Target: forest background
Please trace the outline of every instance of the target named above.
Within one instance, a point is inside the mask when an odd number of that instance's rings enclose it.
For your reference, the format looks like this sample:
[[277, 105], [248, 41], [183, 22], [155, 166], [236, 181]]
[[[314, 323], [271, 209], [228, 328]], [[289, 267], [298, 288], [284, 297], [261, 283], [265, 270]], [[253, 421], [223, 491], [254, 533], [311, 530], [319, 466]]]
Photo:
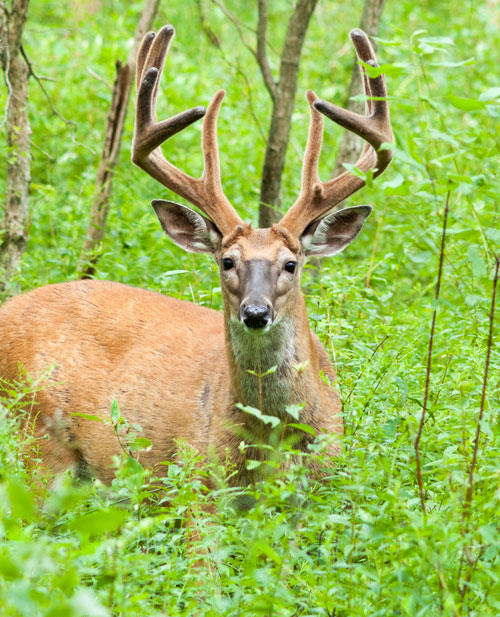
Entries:
[[[338, 370], [345, 425], [342, 453], [331, 477], [318, 486], [300, 466], [274, 474], [252, 490], [258, 504], [246, 514], [235, 513], [224, 485], [209, 497], [201, 490], [196, 454], [186, 449], [170, 467], [165, 481], [169, 502], [153, 504], [149, 475], [124, 452], [111, 490], [93, 483], [76, 486], [65, 476], [49, 492], [35, 483], [18, 452], [30, 445], [30, 435], [20, 433], [17, 411], [22, 394], [5, 385], [0, 428], [0, 596], [1, 615], [85, 616], [136, 615], [370, 615], [498, 615], [500, 611], [500, 360], [494, 299], [500, 242], [498, 202], [500, 3], [496, 1], [387, 0], [381, 19], [377, 54], [386, 74], [396, 146], [391, 168], [349, 201], [353, 204], [373, 203], [375, 210], [358, 239], [341, 255], [307, 267], [304, 282], [312, 329], [320, 336]], [[126, 59], [144, 3], [118, 0], [40, 1], [31, 2], [22, 45], [30, 64], [31, 185], [29, 195], [28, 243], [17, 271], [2, 278], [2, 298], [45, 284], [78, 278], [118, 58]], [[237, 19], [242, 32], [216, 2], [160, 2], [154, 29], [171, 22], [178, 30], [166, 64], [158, 105], [160, 118], [206, 102], [217, 88], [228, 90], [218, 123], [224, 190], [244, 219], [257, 224], [260, 180], [272, 103], [252, 53], [245, 47], [240, 32], [254, 46], [257, 3], [228, 0], [225, 5]], [[222, 305], [216, 267], [208, 256], [185, 254], [166, 239], [148, 202], [157, 197], [175, 198], [129, 162], [134, 117], [132, 103], [125, 120], [123, 143], [112, 186], [107, 232], [96, 250], [95, 277], [148, 288], [218, 309]], [[319, 0], [305, 38], [283, 181], [283, 210], [297, 196], [308, 121], [305, 91], [310, 87], [325, 99], [345, 106], [354, 58], [347, 33], [361, 22], [363, 1]], [[196, 124], [169, 141], [164, 150], [174, 164], [194, 175], [201, 173], [200, 124]], [[274, 75], [293, 2], [269, 1], [268, 57]], [[185, 544], [186, 527], [178, 524], [196, 509], [200, 546], [206, 560], [202, 576]], [[325, 180], [334, 167], [342, 131], [327, 121], [320, 170]], [[3, 121], [0, 203], [5, 201], [7, 162], [18, 154], [7, 146]], [[210, 499], [218, 504], [212, 515], [201, 507]], [[8, 87], [1, 87], [0, 105], [7, 106]], [[113, 409], [109, 421], [119, 425], [119, 410]]]

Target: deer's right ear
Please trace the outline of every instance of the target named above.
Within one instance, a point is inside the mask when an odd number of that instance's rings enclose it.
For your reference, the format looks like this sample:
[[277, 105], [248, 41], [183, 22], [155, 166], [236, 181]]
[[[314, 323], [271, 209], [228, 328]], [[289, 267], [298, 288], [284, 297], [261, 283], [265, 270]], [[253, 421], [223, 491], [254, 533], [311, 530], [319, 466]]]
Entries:
[[194, 211], [189, 208], [171, 201], [159, 200], [153, 200], [152, 205], [165, 232], [172, 240], [175, 244], [189, 252], [199, 252], [214, 253], [220, 242], [222, 235], [214, 223], [207, 218]]

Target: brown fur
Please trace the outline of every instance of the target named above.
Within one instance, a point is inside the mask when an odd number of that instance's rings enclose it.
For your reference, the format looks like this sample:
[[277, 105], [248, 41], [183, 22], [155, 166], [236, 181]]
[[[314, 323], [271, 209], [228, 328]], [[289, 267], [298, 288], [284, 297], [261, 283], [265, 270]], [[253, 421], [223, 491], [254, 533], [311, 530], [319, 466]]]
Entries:
[[[171, 458], [176, 450], [175, 440], [182, 438], [206, 455], [212, 448], [223, 462], [227, 451], [238, 470], [233, 483], [248, 483], [244, 455], [237, 449], [242, 437], [234, 427], [254, 429], [250, 416], [234, 407], [237, 401], [246, 402], [239, 394], [235, 379], [231, 347], [224, 341], [224, 318], [220, 313], [159, 294], [110, 282], [81, 281], [46, 286], [17, 297], [6, 303], [0, 310], [0, 377], [9, 381], [18, 379], [20, 366], [34, 378], [46, 374], [43, 390], [37, 394], [37, 436], [48, 434], [51, 439], [39, 441], [44, 465], [54, 473], [85, 463], [102, 481], [112, 480], [111, 456], [120, 453], [120, 447], [111, 426], [71, 416], [74, 411], [109, 419], [111, 400], [118, 399], [122, 416], [132, 423], [138, 423], [153, 444], [152, 451], [141, 454], [141, 462], [150, 467]], [[334, 374], [324, 350], [307, 328], [307, 316], [302, 301], [295, 317], [298, 341], [295, 361], [309, 360], [310, 364], [300, 376], [296, 373], [292, 402], [307, 403], [302, 421], [329, 432], [341, 432], [340, 404], [336, 395], [319, 377], [320, 368], [333, 380]]]

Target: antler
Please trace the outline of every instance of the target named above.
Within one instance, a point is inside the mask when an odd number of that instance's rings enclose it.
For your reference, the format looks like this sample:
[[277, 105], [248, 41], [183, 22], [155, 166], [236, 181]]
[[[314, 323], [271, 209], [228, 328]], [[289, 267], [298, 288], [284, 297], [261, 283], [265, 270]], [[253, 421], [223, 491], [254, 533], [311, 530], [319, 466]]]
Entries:
[[[320, 217], [365, 185], [365, 180], [347, 171], [327, 182], [321, 182], [318, 173], [318, 161], [321, 149], [323, 130], [323, 114], [338, 124], [360, 136], [367, 142], [355, 167], [365, 173], [373, 168], [375, 177], [381, 174], [388, 166], [392, 158], [392, 152], [386, 149], [380, 150], [381, 143], [393, 141], [384, 75], [371, 78], [362, 70], [365, 95], [369, 98], [366, 103], [366, 115], [362, 116], [318, 98], [314, 92], [308, 90], [307, 97], [311, 111], [311, 117], [307, 144], [303, 162], [301, 193], [296, 202], [285, 215], [280, 223], [291, 232], [300, 236], [309, 223]], [[360, 60], [374, 67], [378, 66], [375, 54], [366, 34], [357, 28], [350, 32], [350, 37]]]
[[[195, 205], [212, 219], [223, 234], [231, 230], [242, 221], [222, 191], [220, 176], [220, 167], [217, 140], [217, 117], [225, 92], [221, 89], [213, 96], [207, 110], [200, 106], [190, 109], [161, 122], [156, 122], [156, 102], [161, 74], [170, 43], [175, 34], [174, 26], [166, 25], [157, 34], [150, 32], [144, 38], [139, 49], [137, 61], [137, 100], [136, 119], [132, 155], [133, 162], [162, 184]], [[166, 160], [160, 148], [162, 143], [203, 116], [202, 146], [204, 161], [204, 170], [201, 178], [194, 178], [178, 169]]]

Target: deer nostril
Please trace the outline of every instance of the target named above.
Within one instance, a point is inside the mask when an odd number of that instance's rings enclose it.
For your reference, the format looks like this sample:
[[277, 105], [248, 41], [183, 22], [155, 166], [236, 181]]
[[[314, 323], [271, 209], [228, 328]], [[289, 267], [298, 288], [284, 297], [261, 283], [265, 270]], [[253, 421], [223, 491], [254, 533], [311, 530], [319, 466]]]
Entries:
[[270, 312], [268, 306], [263, 306], [251, 304], [244, 307], [242, 313], [243, 321], [246, 326], [253, 329], [262, 329], [270, 323]]

